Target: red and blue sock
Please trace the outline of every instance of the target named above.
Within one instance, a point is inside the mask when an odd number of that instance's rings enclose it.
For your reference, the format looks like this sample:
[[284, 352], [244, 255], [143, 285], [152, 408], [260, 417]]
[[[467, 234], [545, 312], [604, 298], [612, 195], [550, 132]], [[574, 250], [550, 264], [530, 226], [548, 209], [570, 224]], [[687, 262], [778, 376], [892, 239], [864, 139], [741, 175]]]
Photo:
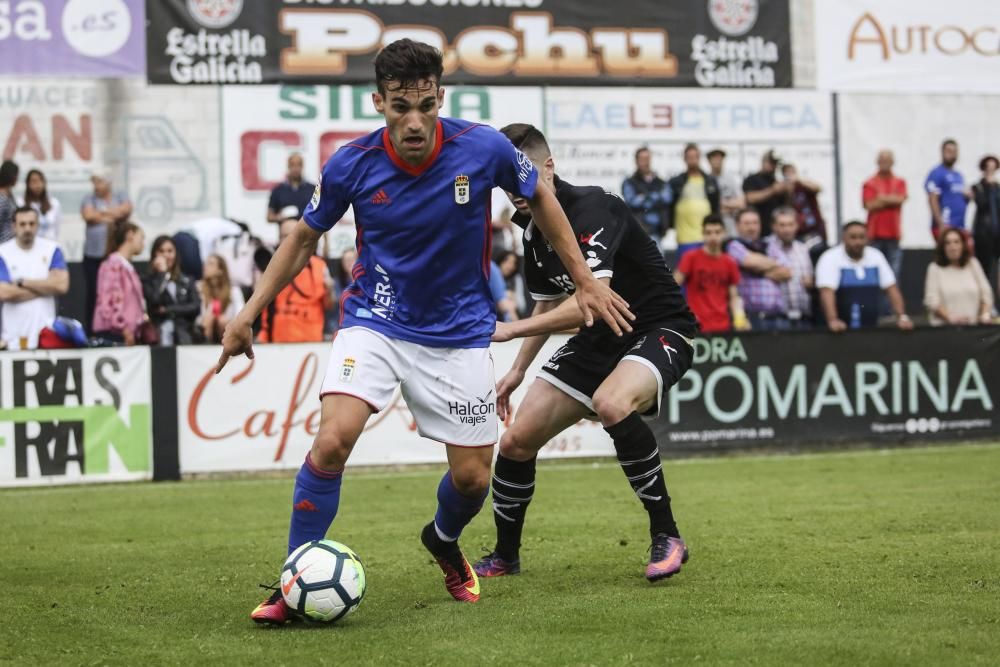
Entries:
[[297, 475], [293, 495], [293, 507], [290, 524], [288, 546], [289, 554], [304, 543], [314, 540], [323, 540], [338, 511], [343, 470], [334, 472], [321, 469], [313, 463], [308, 453]]

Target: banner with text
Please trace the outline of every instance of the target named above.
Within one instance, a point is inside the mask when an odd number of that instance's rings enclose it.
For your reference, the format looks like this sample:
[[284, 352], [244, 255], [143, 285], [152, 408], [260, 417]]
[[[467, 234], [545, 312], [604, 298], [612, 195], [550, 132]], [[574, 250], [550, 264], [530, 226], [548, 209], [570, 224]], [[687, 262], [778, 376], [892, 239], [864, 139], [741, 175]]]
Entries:
[[360, 0], [350, 3], [285, 0], [265, 2], [194, 0], [148, 0], [147, 41], [148, 78], [153, 83], [196, 84], [255, 84], [277, 82], [369, 82], [373, 79], [372, 59], [382, 46], [405, 37], [430, 44], [443, 51], [445, 82], [517, 84], [608, 84], [756, 88], [791, 87], [792, 79], [788, 0], [744, 0], [735, 3], [712, 0], [634, 0], [628, 3], [581, 3], [570, 0], [398, 0]]
[[56, 76], [74, 75], [100, 77], [142, 76], [145, 71], [145, 17], [143, 0], [16, 0], [0, 3], [0, 75], [30, 75]]
[[770, 446], [784, 448], [828, 442], [911, 441], [1000, 436], [1000, 423], [994, 409], [1000, 397], [1000, 327], [966, 329], [923, 329], [903, 334], [894, 330], [877, 330], [836, 335], [823, 333], [719, 337], [696, 340], [695, 365], [669, 394], [655, 429], [663, 451], [713, 450], [739, 446]]
[[839, 91], [952, 92], [986, 93], [1000, 91], [1000, 3], [977, 0], [952, 0], [946, 3], [914, 2], [910, 0], [839, 0], [815, 3], [817, 84], [820, 88]]
[[0, 486], [11, 486], [151, 479], [151, 368], [149, 351], [146, 347], [125, 349], [7, 353], [0, 356]]
[[[291, 153], [299, 153], [304, 157], [306, 179], [315, 182], [326, 160], [345, 143], [386, 125], [384, 119], [375, 109], [371, 97], [374, 86], [275, 85], [271, 86], [225, 86], [222, 94], [224, 170], [228, 177], [224, 184], [226, 215], [246, 222], [263, 238], [273, 238], [275, 225], [265, 222], [270, 190], [285, 178], [287, 159]], [[442, 115], [485, 123], [498, 128], [512, 122], [528, 122], [543, 127], [543, 93], [540, 87], [455, 87], [447, 87]]]
[[[830, 95], [808, 91], [758, 91], [675, 89], [569, 88], [545, 87], [546, 131], [558, 173], [572, 184], [600, 185], [610, 192], [621, 193], [621, 182], [635, 170], [634, 153], [639, 146], [648, 146], [652, 153], [653, 170], [665, 178], [684, 171], [683, 148], [689, 141], [700, 145], [703, 155], [716, 146], [728, 152], [723, 171], [742, 178], [759, 170], [762, 155], [771, 148], [785, 161], [796, 165], [801, 176], [832, 187], [835, 175], [833, 115]], [[836, 237], [832, 192], [823, 192], [818, 199], [832, 234]]]
[[[330, 344], [256, 345], [254, 360], [233, 359], [220, 375], [213, 374], [219, 351], [210, 347], [177, 347], [179, 448], [181, 474], [204, 472], [293, 469], [299, 468], [320, 424], [319, 392], [330, 351]], [[381, 465], [446, 462], [445, 446], [420, 436], [410, 413], [398, 390], [389, 406], [371, 418], [351, 458], [350, 465]], [[599, 424], [585, 420], [562, 433], [542, 450], [542, 458], [612, 455], [611, 441]], [[498, 374], [512, 366], [520, 344], [514, 342], [491, 347]], [[555, 337], [545, 347], [527, 377], [532, 377], [541, 365], [563, 342]], [[513, 396], [514, 405], [524, 396], [528, 381]]]
[[10, 79], [0, 82], [0, 143], [3, 157], [21, 164], [21, 175], [14, 194], [23, 195], [24, 176], [28, 168], [39, 168], [46, 176], [48, 193], [59, 201], [61, 213], [57, 222], [58, 240], [69, 261], [79, 261], [83, 253], [84, 224], [80, 215], [81, 200], [93, 190], [89, 176], [97, 169], [110, 168], [113, 189], [129, 196], [134, 206], [134, 216], [149, 237], [172, 232], [196, 220], [218, 215], [221, 210], [221, 172], [218, 93], [208, 88], [188, 91], [180, 97], [170, 88], [149, 86], [140, 79], [121, 81], [81, 78], [26, 80]]

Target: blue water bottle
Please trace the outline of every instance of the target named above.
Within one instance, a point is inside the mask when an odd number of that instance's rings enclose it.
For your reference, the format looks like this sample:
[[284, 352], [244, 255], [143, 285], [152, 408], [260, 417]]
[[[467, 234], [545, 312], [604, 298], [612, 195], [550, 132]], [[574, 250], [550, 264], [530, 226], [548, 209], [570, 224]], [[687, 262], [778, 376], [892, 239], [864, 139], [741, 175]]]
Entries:
[[859, 303], [852, 303], [851, 310], [849, 328], [852, 329], [861, 329], [861, 309]]

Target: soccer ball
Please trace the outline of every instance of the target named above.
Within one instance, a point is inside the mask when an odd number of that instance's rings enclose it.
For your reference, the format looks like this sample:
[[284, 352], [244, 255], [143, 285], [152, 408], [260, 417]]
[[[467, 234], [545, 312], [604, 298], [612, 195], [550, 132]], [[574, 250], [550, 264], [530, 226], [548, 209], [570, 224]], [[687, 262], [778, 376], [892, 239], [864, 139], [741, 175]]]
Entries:
[[366, 590], [366, 577], [361, 560], [353, 550], [338, 542], [324, 539], [311, 541], [297, 548], [287, 559], [282, 568], [280, 580], [284, 600], [290, 607], [306, 619], [321, 622], [333, 622], [354, 611], [362, 601]]

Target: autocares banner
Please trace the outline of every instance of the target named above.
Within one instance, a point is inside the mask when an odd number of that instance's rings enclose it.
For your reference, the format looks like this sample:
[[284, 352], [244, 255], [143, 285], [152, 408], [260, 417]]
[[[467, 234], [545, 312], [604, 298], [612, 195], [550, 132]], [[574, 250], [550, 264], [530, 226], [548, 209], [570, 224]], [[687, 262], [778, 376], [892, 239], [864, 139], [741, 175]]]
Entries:
[[149, 81], [156, 83], [195, 84], [252, 84], [286, 82], [370, 82], [373, 76], [371, 60], [382, 46], [404, 37], [431, 44], [444, 52], [446, 80], [454, 83], [503, 84], [622, 84], [668, 86], [766, 88], [792, 86], [788, 0], [672, 0], [634, 0], [624, 3], [565, 0], [377, 0], [277, 0], [269, 3], [244, 0], [148, 0], [147, 56]]
[[13, 0], [0, 2], [0, 75], [33, 75], [56, 76], [75, 75], [101, 77], [141, 76], [145, 70], [145, 17], [143, 0]]
[[815, 26], [818, 87], [829, 90], [883, 92], [887, 91], [924, 93], [945, 92], [985, 93], [1000, 91], [1000, 3], [981, 0], [950, 0], [946, 2], [915, 2], [911, 0], [829, 0], [815, 3]]
[[[255, 359], [233, 358], [220, 375], [214, 375], [219, 349], [212, 347], [178, 347], [177, 352], [179, 448], [181, 473], [290, 469], [298, 469], [320, 426], [320, 388], [326, 369], [331, 344], [320, 344], [279, 344], [255, 346]], [[350, 465], [383, 465], [446, 462], [445, 445], [420, 437], [410, 412], [398, 390], [389, 405], [369, 421], [351, 457]], [[584, 420], [551, 441], [540, 453], [543, 458], [612, 455], [610, 440], [599, 424]], [[492, 351], [498, 374], [513, 365], [519, 343], [494, 344]], [[542, 351], [528, 376], [532, 377], [545, 359], [565, 341], [553, 337]], [[514, 405], [524, 396], [528, 381], [514, 394]]]
[[137, 480], [151, 478], [151, 366], [148, 348], [6, 353], [0, 356], [0, 486], [9, 486]]
[[906, 333], [888, 329], [839, 334], [819, 333], [719, 337], [696, 340], [695, 365], [669, 394], [655, 429], [663, 450], [680, 452], [752, 446], [791, 448], [827, 442], [895, 442], [1000, 436], [996, 407], [1000, 394], [1000, 327], [959, 329], [924, 329]]

